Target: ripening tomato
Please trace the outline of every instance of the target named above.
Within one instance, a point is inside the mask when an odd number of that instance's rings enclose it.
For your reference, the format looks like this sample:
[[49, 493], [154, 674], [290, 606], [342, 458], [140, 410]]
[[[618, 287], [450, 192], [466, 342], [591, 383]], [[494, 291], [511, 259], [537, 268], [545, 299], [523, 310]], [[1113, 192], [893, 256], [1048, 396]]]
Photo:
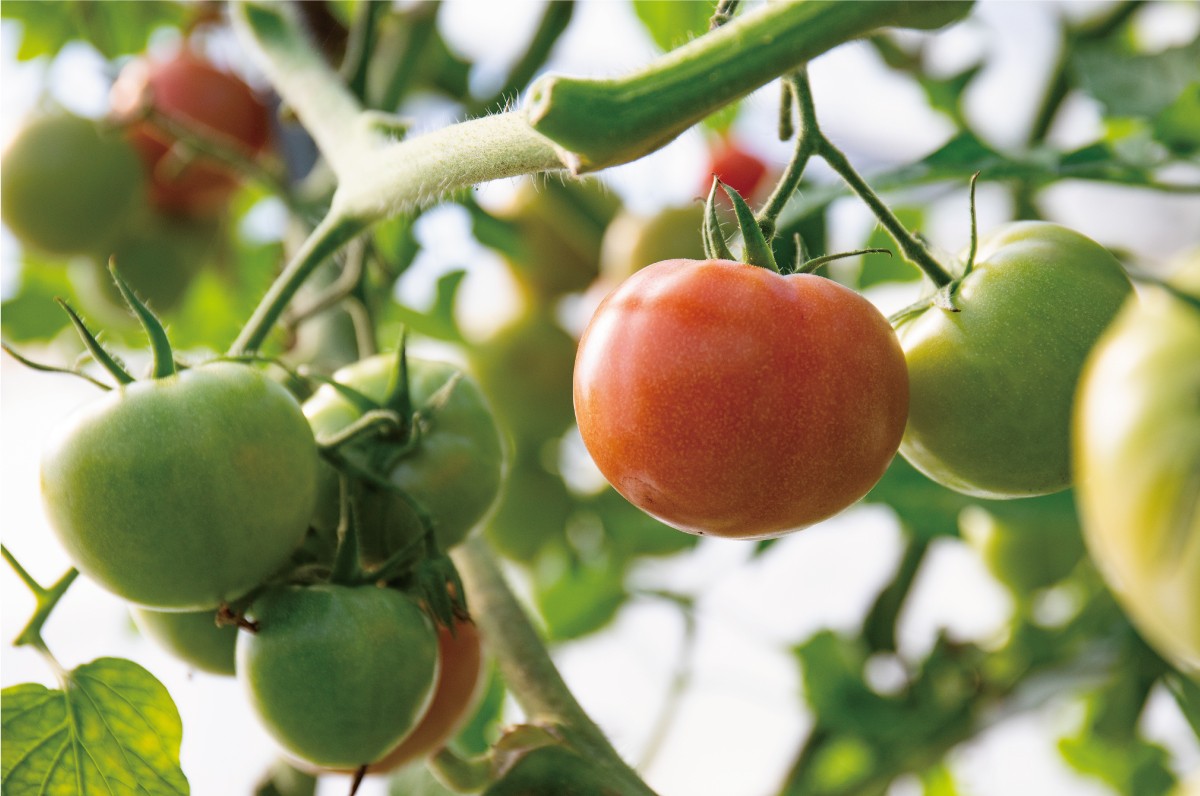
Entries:
[[[757, 156], [748, 151], [731, 139], [724, 137], [713, 146], [709, 154], [709, 170], [706, 174], [701, 188], [702, 193], [707, 194], [712, 184], [714, 175], [749, 202], [767, 175], [767, 165]], [[719, 191], [718, 198], [728, 201], [724, 193]]]
[[219, 361], [180, 371], [169, 377], [134, 382], [115, 389], [84, 406], [59, 427], [42, 454], [41, 471], [43, 502], [50, 524], [78, 569], [108, 590], [138, 605], [173, 610], [203, 610], [239, 598], [284, 564], [305, 535], [315, 502], [318, 458], [313, 435], [297, 402], [285, 389], [262, 372], [245, 365]]
[[1000, 229], [981, 242], [973, 271], [961, 281], [955, 297], [958, 313], [934, 306], [899, 324], [897, 331], [908, 362], [912, 395], [908, 423], [900, 452], [921, 472], [944, 486], [972, 496], [1002, 499], [1048, 494], [1071, 486], [1069, 429], [1074, 390], [1087, 354], [1133, 289], [1119, 262], [1104, 247], [1075, 231], [1047, 222], [1018, 222]]
[[368, 773], [385, 773], [430, 756], [442, 748], [462, 725], [480, 692], [483, 670], [483, 657], [478, 630], [471, 621], [458, 621], [453, 632], [445, 627], [438, 627], [438, 648], [440, 664], [432, 700], [416, 727], [401, 743], [381, 759], [369, 766]]
[[217, 626], [215, 611], [209, 610], [196, 612], [162, 611], [134, 606], [131, 610], [131, 616], [141, 633], [182, 661], [197, 669], [213, 674], [231, 676], [235, 675], [235, 650], [239, 630], [234, 624]]
[[1131, 300], [1095, 348], [1081, 377], [1074, 419], [1073, 440], [1077, 493], [1088, 551], [1134, 623], [1159, 652], [1196, 677], [1200, 677], [1200, 257], [1176, 277], [1176, 285], [1196, 298], [1196, 305], [1158, 289], [1148, 289], [1140, 301]]
[[575, 368], [574, 401], [582, 438], [603, 475], [632, 503], [671, 526], [693, 533], [748, 539], [777, 536], [833, 516], [863, 496], [882, 475], [897, 448], [904, 426], [909, 393], [902, 351], [886, 319], [862, 296], [828, 279], [812, 275], [782, 275], [767, 269], [729, 261], [667, 260], [635, 273], [601, 303], [581, 339]]
[[[117, 117], [135, 118], [146, 102], [158, 112], [224, 145], [239, 148], [250, 158], [266, 149], [270, 134], [270, 119], [267, 109], [250, 87], [235, 75], [218, 69], [195, 54], [183, 51], [168, 61], [135, 60], [124, 68], [112, 88], [111, 105]], [[187, 215], [211, 215], [220, 210], [237, 185], [237, 177], [228, 168], [202, 156], [178, 169], [179, 164], [167, 156], [177, 141], [174, 137], [149, 121], [134, 121], [128, 135], [151, 173], [151, 200], [162, 211]]]
[[23, 244], [56, 255], [84, 254], [108, 244], [122, 229], [143, 201], [146, 175], [135, 151], [118, 134], [106, 132], [93, 121], [63, 113], [35, 117], [26, 122], [4, 151], [0, 173], [0, 209], [4, 222]]
[[236, 655], [237, 675], [259, 720], [285, 751], [303, 761], [325, 768], [354, 769], [380, 759], [411, 733], [430, 704], [439, 667], [437, 635], [430, 620], [415, 602], [397, 590], [369, 585], [355, 587], [329, 584], [272, 587], [256, 598], [246, 615], [259, 626], [256, 632], [239, 633]]

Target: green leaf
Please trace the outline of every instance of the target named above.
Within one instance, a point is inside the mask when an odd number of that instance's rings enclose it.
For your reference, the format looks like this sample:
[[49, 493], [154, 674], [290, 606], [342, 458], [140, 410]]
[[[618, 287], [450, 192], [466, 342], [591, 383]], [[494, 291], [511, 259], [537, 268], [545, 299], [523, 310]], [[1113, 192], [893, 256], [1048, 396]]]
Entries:
[[182, 729], [179, 713], [166, 690], [149, 672], [129, 660], [103, 657], [64, 675], [65, 690], [53, 690], [38, 684], [23, 684], [4, 689], [2, 704], [2, 780], [4, 793], [70, 793], [79, 796], [115, 796], [119, 794], [175, 795], [189, 793], [189, 785], [178, 763]]
[[1177, 98], [1158, 115], [1153, 128], [1155, 138], [1174, 151], [1183, 154], [1195, 153], [1200, 147], [1200, 82], [1193, 82], [1182, 91]]
[[[890, 235], [881, 226], [876, 225], [862, 248], [889, 249], [898, 255], [892, 257], [882, 254], [867, 254], [862, 257], [862, 263], [858, 276], [856, 286], [860, 290], [878, 284], [888, 282], [909, 282], [918, 280], [922, 273], [900, 256]], [[921, 207], [896, 207], [893, 212], [907, 230], [920, 230], [924, 223], [924, 213]]]
[[587, 509], [595, 513], [603, 527], [608, 551], [616, 557], [626, 559], [641, 556], [668, 555], [694, 547], [699, 540], [697, 536], [679, 531], [655, 519], [634, 506], [614, 489], [606, 489], [587, 502]]
[[634, 10], [639, 20], [661, 50], [668, 51], [688, 42], [708, 30], [709, 21], [715, 9], [715, 3], [695, 0], [680, 2], [673, 0], [633, 0]]
[[1151, 54], [1130, 53], [1111, 40], [1081, 45], [1073, 55], [1071, 64], [1079, 85], [1104, 106], [1106, 115], [1153, 118], [1174, 102], [1189, 86], [1200, 79], [1200, 37], [1186, 45]]
[[482, 755], [496, 742], [502, 728], [504, 704], [507, 693], [507, 688], [494, 662], [489, 668], [485, 689], [473, 714], [459, 732], [453, 743], [453, 748], [470, 756]]
[[456, 792], [447, 788], [438, 781], [424, 765], [409, 765], [392, 774], [388, 781], [388, 793], [392, 796], [457, 796]]
[[435, 299], [430, 308], [422, 312], [394, 302], [387, 310], [389, 321], [398, 321], [414, 332], [436, 339], [460, 342], [464, 339], [455, 319], [454, 310], [457, 292], [466, 274], [466, 270], [454, 270], [443, 275], [437, 281]]
[[936, 484], [919, 472], [901, 456], [897, 455], [882, 478], [865, 498], [865, 502], [886, 504], [894, 511], [900, 521], [920, 537], [958, 536], [958, 517], [964, 507], [981, 502]]
[[624, 587], [624, 567], [603, 560], [585, 561], [574, 560], [561, 567], [541, 566], [534, 584], [535, 603], [545, 622], [548, 638], [554, 641], [575, 639], [597, 631], [609, 623], [627, 598], [627, 593]]
[[22, 31], [21, 42], [16, 58], [22, 61], [45, 55], [54, 56], [67, 42], [78, 39], [86, 40], [106, 58], [143, 52], [153, 32], [163, 26], [181, 27], [192, 16], [198, 13], [198, 7], [187, 4], [149, 0], [133, 3], [110, 0], [8, 0], [2, 4], [1, 16], [21, 22]]
[[23, 261], [18, 285], [14, 294], [0, 305], [0, 318], [5, 338], [14, 342], [51, 339], [70, 325], [70, 320], [55, 303], [55, 297], [63, 297], [72, 302], [76, 302], [76, 295], [65, 266], [59, 263], [40, 261], [30, 252], [23, 252]]

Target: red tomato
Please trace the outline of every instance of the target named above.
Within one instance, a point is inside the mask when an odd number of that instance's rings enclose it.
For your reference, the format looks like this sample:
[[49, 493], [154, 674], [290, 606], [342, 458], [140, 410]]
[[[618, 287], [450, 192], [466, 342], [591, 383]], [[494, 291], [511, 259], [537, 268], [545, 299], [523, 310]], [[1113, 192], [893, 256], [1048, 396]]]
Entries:
[[[701, 189], [703, 194], [707, 194], [711, 186], [713, 175], [735, 190], [744, 198], [748, 199], [754, 195], [767, 173], [767, 167], [757, 156], [745, 150], [729, 139], [723, 139], [715, 145], [710, 153], [710, 168], [706, 175]], [[718, 196], [723, 199], [724, 193], [719, 191]]]
[[[194, 128], [227, 146], [241, 147], [250, 157], [264, 150], [269, 140], [270, 121], [267, 109], [248, 86], [236, 76], [219, 70], [195, 55], [185, 51], [168, 61], [134, 61], [123, 69], [112, 89], [111, 100], [113, 111], [119, 116], [135, 116], [147, 101], [162, 114]], [[237, 185], [237, 178], [231, 171], [209, 159], [190, 163], [177, 173], [171, 159], [165, 159], [175, 141], [172, 136], [148, 122], [135, 122], [130, 129], [130, 138], [152, 175], [150, 196], [157, 207], [168, 212], [190, 215], [211, 215], [221, 208]]]
[[909, 382], [903, 354], [889, 323], [867, 299], [835, 282], [813, 275], [782, 275], [766, 269], [729, 261], [666, 260], [635, 273], [602, 302], [580, 341], [574, 376], [574, 403], [582, 438], [603, 474], [632, 503], [669, 525], [691, 533], [750, 539], [778, 536], [833, 516], [863, 496], [879, 479], [897, 449], [906, 421]]
[[394, 770], [405, 764], [426, 758], [440, 749], [461, 727], [480, 690], [483, 670], [483, 658], [478, 631], [471, 621], [456, 622], [454, 635], [445, 627], [438, 627], [441, 666], [432, 702], [417, 727], [406, 739], [383, 758], [369, 767], [368, 773], [380, 773]]

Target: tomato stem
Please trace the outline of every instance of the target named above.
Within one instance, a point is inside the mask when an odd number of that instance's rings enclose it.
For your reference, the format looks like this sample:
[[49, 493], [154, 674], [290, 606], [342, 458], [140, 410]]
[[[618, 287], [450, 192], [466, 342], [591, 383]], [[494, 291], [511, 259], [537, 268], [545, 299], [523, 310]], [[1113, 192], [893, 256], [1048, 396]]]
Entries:
[[41, 634], [42, 629], [58, 603], [79, 574], [78, 570], [72, 567], [49, 588], [41, 586], [28, 572], [5, 546], [0, 545], [0, 554], [35, 597], [35, 610], [23, 629], [13, 641], [13, 646], [30, 646], [38, 650], [61, 678], [63, 670], [49, 650]]
[[454, 791], [462, 793], [473, 793], [483, 790], [493, 781], [491, 755], [486, 755], [476, 758], [468, 758], [460, 755], [448, 747], [444, 747], [426, 761], [432, 771], [436, 772], [436, 777]]
[[566, 742], [610, 774], [613, 793], [631, 796], [652, 796], [653, 792], [619, 756], [608, 740], [581, 707], [564, 682], [541, 639], [510, 589], [490, 550], [482, 539], [476, 537], [455, 548], [453, 555], [472, 599], [473, 613], [487, 647], [496, 657], [501, 675], [525, 713], [528, 721], [555, 726]]

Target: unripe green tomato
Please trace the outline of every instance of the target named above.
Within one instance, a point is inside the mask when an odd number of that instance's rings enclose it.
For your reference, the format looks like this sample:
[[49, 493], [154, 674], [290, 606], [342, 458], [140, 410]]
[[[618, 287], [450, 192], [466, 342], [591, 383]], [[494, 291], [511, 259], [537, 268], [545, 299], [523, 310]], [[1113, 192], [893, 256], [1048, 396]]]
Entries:
[[[1122, 606], [1151, 645], [1182, 668], [1200, 679], [1200, 307], [1152, 288], [1138, 300], [1132, 298], [1092, 353], [1080, 383], [1074, 425], [1074, 459], [1079, 503], [1088, 550]], [[1200, 263], [1198, 259], [1177, 276], [1176, 284], [1200, 299]]]
[[496, 215], [515, 224], [519, 233], [523, 252], [511, 265], [515, 277], [522, 286], [538, 297], [550, 298], [585, 289], [598, 273], [600, 248], [604, 229], [619, 207], [619, 200], [597, 180], [561, 182], [554, 180], [538, 182], [529, 179], [522, 181], [509, 204], [497, 211]]
[[992, 575], [1016, 595], [1022, 597], [1060, 582], [1072, 571], [1085, 554], [1073, 497], [1069, 491], [1022, 501], [969, 506], [958, 519], [963, 536], [978, 552]]
[[146, 176], [140, 160], [133, 147], [116, 133], [104, 132], [94, 121], [63, 113], [31, 118], [6, 148], [0, 166], [0, 210], [4, 222], [23, 244], [57, 256], [89, 253], [113, 240], [144, 199]]
[[236, 673], [258, 718], [283, 750], [307, 763], [328, 768], [354, 769], [379, 760], [411, 733], [430, 704], [439, 668], [437, 633], [427, 616], [410, 598], [395, 590], [373, 586], [320, 585], [272, 587], [256, 598], [246, 616], [258, 624], [258, 631], [238, 634]]
[[[408, 357], [409, 391], [414, 409], [419, 411], [452, 379], [458, 379], [443, 404], [429, 415], [429, 426], [421, 432], [418, 448], [393, 462], [385, 476], [423, 507], [433, 519], [438, 544], [444, 551], [462, 541], [490, 509], [500, 489], [504, 465], [504, 452], [499, 430], [487, 401], [473, 380], [449, 363]], [[421, 537], [422, 525], [410, 506], [396, 494], [367, 486], [359, 503], [360, 539], [363, 556], [377, 562]], [[335, 372], [332, 378], [378, 402], [386, 401], [396, 373], [396, 354], [384, 354], [368, 358]], [[318, 439], [337, 433], [362, 416], [360, 410], [327, 384], [304, 403], [304, 411]], [[322, 464], [320, 494], [312, 523], [320, 533], [335, 533], [340, 515], [339, 478], [334, 468]]]
[[685, 206], [665, 208], [651, 215], [643, 215], [624, 210], [612, 221], [605, 233], [601, 251], [601, 278], [613, 288], [637, 271], [653, 263], [670, 259], [684, 259], [703, 260], [705, 256], [701, 231], [705, 207], [697, 202]]
[[470, 365], [482, 388], [492, 401], [502, 422], [520, 447], [526, 442], [537, 444], [552, 437], [561, 436], [574, 422], [572, 399], [572, 375], [577, 343], [547, 312], [536, 310], [523, 315], [488, 338], [472, 347], [469, 354]]
[[78, 569], [113, 593], [139, 605], [174, 610], [206, 610], [244, 595], [285, 563], [304, 536], [314, 507], [318, 457], [313, 435], [294, 397], [261, 371], [242, 364], [215, 361], [164, 378], [138, 381], [112, 390], [79, 409], [49, 440], [41, 460], [41, 481], [46, 517]]
[[896, 327], [908, 364], [911, 394], [908, 423], [899, 451], [921, 472], [944, 486], [972, 496], [1006, 499], [1052, 493], [1070, 487], [1070, 417], [1076, 383], [1088, 352], [1132, 290], [1120, 263], [1103, 247], [1075, 231], [1045, 222], [1018, 222], [1001, 228], [981, 242], [973, 271], [961, 283], [953, 299], [960, 311], [952, 312], [933, 306]]
[[184, 612], [152, 610], [135, 606], [131, 608], [131, 615], [141, 633], [182, 661], [197, 669], [213, 674], [231, 676], [235, 675], [235, 650], [239, 629], [233, 624], [220, 626], [216, 624], [214, 611]]
[[129, 323], [134, 320], [108, 270], [109, 258], [114, 262], [121, 277], [149, 307], [158, 313], [170, 313], [181, 306], [195, 278], [215, 254], [222, 234], [222, 227], [218, 220], [196, 220], [166, 217], [151, 212], [134, 221], [108, 246], [98, 252], [93, 260], [73, 262], [69, 273], [86, 310], [97, 313], [112, 324]]
[[567, 522], [576, 508], [576, 502], [562, 479], [547, 471], [536, 461], [518, 460], [507, 474], [497, 507], [488, 520], [485, 531], [489, 542], [500, 553], [516, 561], [530, 564], [549, 542], [563, 538]]

